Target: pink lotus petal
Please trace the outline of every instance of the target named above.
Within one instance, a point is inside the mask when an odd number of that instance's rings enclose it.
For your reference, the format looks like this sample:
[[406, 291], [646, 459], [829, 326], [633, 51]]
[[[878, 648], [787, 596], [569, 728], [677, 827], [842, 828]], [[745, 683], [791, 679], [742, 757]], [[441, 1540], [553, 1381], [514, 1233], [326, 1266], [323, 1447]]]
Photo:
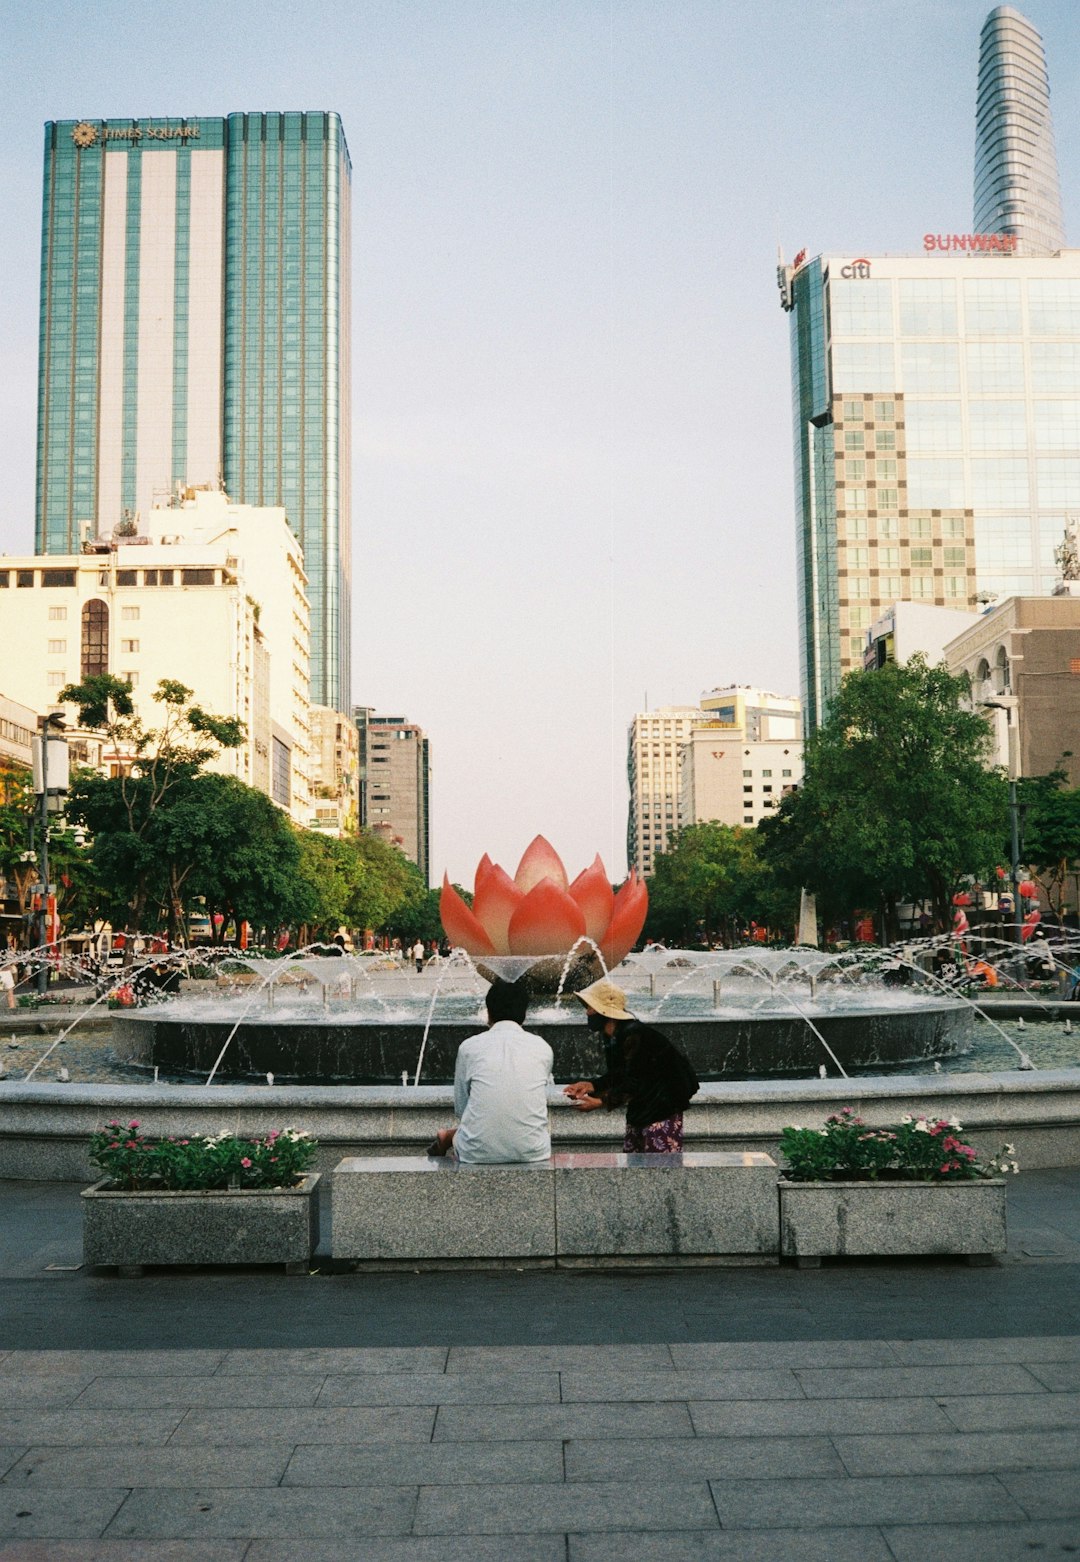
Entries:
[[648, 909], [648, 892], [644, 882], [638, 879], [634, 870], [615, 897], [611, 923], [602, 944], [603, 956], [608, 969], [612, 969], [623, 960], [635, 944], [644, 924]]
[[523, 899], [514, 912], [509, 925], [510, 953], [517, 955], [564, 955], [585, 931], [585, 918], [580, 908], [567, 892], [545, 877]]
[[510, 953], [508, 930], [513, 913], [524, 898], [523, 894], [506, 872], [496, 864], [492, 864], [484, 875], [477, 874], [477, 889], [474, 897], [473, 912], [490, 938], [496, 953], [502, 955]]
[[582, 910], [585, 918], [587, 936], [599, 945], [607, 933], [613, 913], [614, 894], [599, 853], [590, 867], [582, 871], [569, 887], [569, 893]]
[[463, 948], [471, 955], [493, 955], [496, 951], [484, 928], [449, 881], [445, 873], [440, 899], [440, 918], [447, 937], [453, 946]]
[[476, 894], [479, 890], [484, 877], [489, 873], [494, 865], [488, 854], [485, 853], [478, 864], [475, 874], [474, 881], [474, 900]]
[[545, 878], [552, 880], [559, 889], [566, 891], [568, 887], [568, 879], [562, 861], [546, 839], [538, 834], [524, 853], [515, 875], [515, 883], [526, 895]]

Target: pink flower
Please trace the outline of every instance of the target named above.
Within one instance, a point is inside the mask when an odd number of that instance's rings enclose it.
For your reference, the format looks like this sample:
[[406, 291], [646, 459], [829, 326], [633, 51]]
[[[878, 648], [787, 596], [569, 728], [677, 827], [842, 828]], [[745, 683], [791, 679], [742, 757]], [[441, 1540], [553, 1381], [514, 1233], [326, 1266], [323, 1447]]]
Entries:
[[125, 1148], [132, 1149], [139, 1148], [136, 1140], [130, 1140], [125, 1143]]
[[137, 1129], [140, 1125], [139, 1120], [131, 1120], [128, 1125], [130, 1129]]
[[485, 854], [476, 870], [473, 905], [469, 908], [444, 875], [439, 914], [448, 939], [474, 956], [508, 955], [565, 956], [580, 938], [587, 937], [599, 947], [609, 970], [624, 960], [640, 934], [648, 908], [648, 891], [633, 869], [616, 896], [600, 856], [570, 884], [560, 857], [542, 836], [537, 836], [526, 850], [513, 879]]
[[250, 1168], [252, 1164], [251, 1158], [246, 1157], [242, 1158], [240, 1163], [242, 1167], [246, 1168]]

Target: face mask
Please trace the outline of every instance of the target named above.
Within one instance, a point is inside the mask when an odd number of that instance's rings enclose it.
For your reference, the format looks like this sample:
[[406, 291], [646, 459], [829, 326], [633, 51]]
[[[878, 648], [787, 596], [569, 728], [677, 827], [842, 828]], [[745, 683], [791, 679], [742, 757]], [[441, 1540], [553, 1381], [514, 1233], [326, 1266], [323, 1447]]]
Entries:
[[605, 1017], [599, 1013], [593, 1012], [589, 1012], [587, 1016], [587, 1026], [590, 1031], [597, 1032], [603, 1030], [605, 1023]]

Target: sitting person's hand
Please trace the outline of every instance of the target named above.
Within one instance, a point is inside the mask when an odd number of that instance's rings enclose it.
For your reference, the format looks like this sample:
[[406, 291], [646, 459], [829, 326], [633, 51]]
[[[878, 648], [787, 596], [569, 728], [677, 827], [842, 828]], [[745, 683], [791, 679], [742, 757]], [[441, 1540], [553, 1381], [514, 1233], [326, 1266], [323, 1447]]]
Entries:
[[586, 1093], [572, 1098], [574, 1107], [579, 1110], [586, 1111], [594, 1110], [603, 1106], [602, 1099]]
[[585, 1096], [591, 1095], [594, 1087], [592, 1081], [577, 1081], [579, 1082], [567, 1084], [564, 1088], [563, 1093], [572, 1099], [576, 1099]]

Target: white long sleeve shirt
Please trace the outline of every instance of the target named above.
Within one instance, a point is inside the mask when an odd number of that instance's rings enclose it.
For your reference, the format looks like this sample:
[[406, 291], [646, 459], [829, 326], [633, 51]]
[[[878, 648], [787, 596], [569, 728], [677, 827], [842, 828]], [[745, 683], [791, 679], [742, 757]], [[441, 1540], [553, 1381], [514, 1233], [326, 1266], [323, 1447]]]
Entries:
[[504, 1020], [460, 1043], [455, 1068], [455, 1111], [460, 1121], [453, 1144], [461, 1163], [506, 1163], [543, 1161], [551, 1155], [546, 1088], [552, 1083], [553, 1057], [551, 1046], [513, 1021]]

